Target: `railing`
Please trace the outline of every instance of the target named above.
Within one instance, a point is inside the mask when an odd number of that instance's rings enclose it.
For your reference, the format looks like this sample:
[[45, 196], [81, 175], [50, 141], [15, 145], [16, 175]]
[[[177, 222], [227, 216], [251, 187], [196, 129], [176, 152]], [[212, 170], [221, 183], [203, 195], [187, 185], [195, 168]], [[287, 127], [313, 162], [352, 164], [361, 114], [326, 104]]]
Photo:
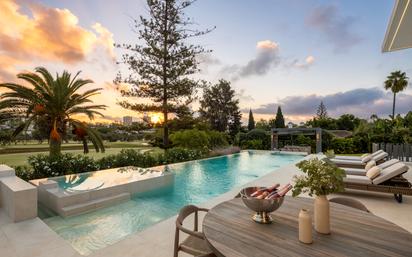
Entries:
[[392, 159], [393, 158], [398, 159], [402, 161], [408, 162], [412, 162], [412, 144], [402, 144], [382, 143], [373, 143], [372, 146], [372, 152], [374, 152], [378, 150], [383, 150], [389, 154], [388, 158]]

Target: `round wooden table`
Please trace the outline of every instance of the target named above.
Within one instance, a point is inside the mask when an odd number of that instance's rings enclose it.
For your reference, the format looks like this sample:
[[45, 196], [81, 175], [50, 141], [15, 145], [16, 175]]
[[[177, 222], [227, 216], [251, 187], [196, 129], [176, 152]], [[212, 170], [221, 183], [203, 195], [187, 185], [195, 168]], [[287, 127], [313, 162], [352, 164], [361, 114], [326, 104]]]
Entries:
[[331, 235], [324, 235], [317, 233], [313, 228], [313, 243], [308, 245], [298, 241], [298, 214], [301, 208], [309, 209], [313, 218], [313, 199], [286, 197], [282, 206], [276, 211], [271, 214], [274, 220], [273, 224], [258, 224], [251, 220], [252, 211], [245, 206], [241, 199], [234, 199], [220, 204], [211, 209], [206, 215], [203, 222], [203, 230], [206, 240], [217, 256], [224, 257], [307, 256], [407, 256], [412, 257], [412, 234], [394, 224], [372, 214], [334, 203], [330, 203], [331, 209]]

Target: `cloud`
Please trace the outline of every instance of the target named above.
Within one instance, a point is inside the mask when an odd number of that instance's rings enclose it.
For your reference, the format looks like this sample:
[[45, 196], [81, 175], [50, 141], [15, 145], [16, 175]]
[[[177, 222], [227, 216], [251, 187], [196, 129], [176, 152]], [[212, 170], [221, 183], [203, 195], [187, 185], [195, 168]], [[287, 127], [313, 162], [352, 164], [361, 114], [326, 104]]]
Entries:
[[[277, 107], [280, 105], [285, 115], [290, 116], [305, 116], [307, 119], [313, 117], [320, 102], [323, 101], [327, 108], [329, 115], [336, 117], [346, 113], [350, 113], [363, 118], [369, 118], [371, 114], [376, 114], [379, 116], [386, 116], [391, 112], [393, 95], [389, 92], [386, 92], [379, 88], [364, 88], [356, 89], [344, 92], [340, 92], [323, 96], [312, 94], [314, 95], [300, 96], [292, 96], [286, 97], [274, 103], [265, 104], [253, 109], [253, 113], [266, 115], [270, 114], [274, 115]], [[397, 95], [396, 112], [403, 114], [412, 111], [412, 107], [410, 104], [412, 101], [412, 95], [400, 93], [402, 94]], [[241, 111], [243, 112], [249, 111], [245, 109]]]
[[[13, 60], [12, 63], [30, 64], [33, 60], [71, 64], [75, 64], [86, 60], [95, 50], [103, 50], [107, 58], [114, 60], [113, 41], [113, 36], [108, 29], [96, 22], [90, 30], [79, 26], [77, 17], [68, 9], [50, 8], [40, 4], [30, 4], [26, 6], [31, 15], [27, 15], [20, 11], [23, 6], [18, 5], [15, 0], [4, 0], [0, 2], [0, 9], [2, 13], [0, 17], [0, 55], [5, 56]], [[0, 62], [0, 70], [6, 66]], [[0, 80], [8, 77], [3, 74], [0, 78]], [[8, 71], [14, 71], [9, 66]]]
[[232, 76], [231, 80], [235, 81], [245, 77], [254, 76], [258, 75], [261, 76], [265, 75], [271, 71], [275, 68], [281, 66], [284, 68], [294, 68], [307, 69], [312, 66], [315, 60], [314, 56], [307, 56], [305, 60], [301, 61], [297, 59], [291, 61], [281, 57], [279, 45], [278, 43], [270, 40], [265, 40], [261, 41], [258, 41], [256, 45], [256, 55], [244, 65], [235, 64], [229, 65], [224, 66], [219, 72], [221, 76]]
[[256, 49], [257, 47], [257, 52], [256, 56], [245, 65], [246, 66], [241, 67], [238, 75], [241, 77], [245, 77], [253, 75], [264, 75], [272, 68], [276, 66], [280, 62], [279, 51], [279, 47], [278, 43], [268, 40], [264, 40], [266, 41], [261, 41], [257, 42]]
[[251, 95], [247, 94], [246, 95], [246, 91], [245, 89], [241, 89], [237, 91], [236, 96], [241, 102], [250, 102], [254, 101], [254, 99]]
[[296, 59], [292, 62], [291, 66], [298, 68], [305, 69], [307, 69], [312, 66], [315, 62], [315, 58], [311, 55], [309, 56], [308, 56], [302, 61], [300, 61]]
[[221, 63], [220, 59], [219, 59], [210, 53], [205, 53], [198, 56], [197, 57], [197, 61], [199, 62], [199, 66], [202, 74], [203, 73], [204, 74], [209, 72], [209, 68], [212, 66], [216, 66], [221, 65]]
[[205, 53], [198, 56], [198, 60], [201, 64], [208, 65], [217, 65], [221, 64], [221, 61], [210, 53]]
[[305, 21], [308, 26], [321, 32], [323, 37], [332, 44], [336, 52], [345, 52], [357, 44], [362, 41], [362, 37], [355, 33], [352, 25], [353, 25], [356, 20], [354, 17], [342, 16], [339, 12], [338, 8], [334, 5], [328, 5], [326, 6], [320, 6], [316, 8], [307, 16]]

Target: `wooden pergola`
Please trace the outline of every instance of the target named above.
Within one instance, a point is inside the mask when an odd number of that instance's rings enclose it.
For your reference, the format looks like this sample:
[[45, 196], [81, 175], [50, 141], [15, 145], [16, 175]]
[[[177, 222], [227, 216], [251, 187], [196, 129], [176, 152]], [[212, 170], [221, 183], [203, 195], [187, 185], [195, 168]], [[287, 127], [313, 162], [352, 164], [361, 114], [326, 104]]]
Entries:
[[279, 135], [294, 135], [298, 134], [307, 135], [315, 135], [316, 145], [316, 153], [322, 152], [322, 129], [320, 128], [272, 128], [271, 133], [271, 149], [274, 150], [279, 148], [278, 139]]

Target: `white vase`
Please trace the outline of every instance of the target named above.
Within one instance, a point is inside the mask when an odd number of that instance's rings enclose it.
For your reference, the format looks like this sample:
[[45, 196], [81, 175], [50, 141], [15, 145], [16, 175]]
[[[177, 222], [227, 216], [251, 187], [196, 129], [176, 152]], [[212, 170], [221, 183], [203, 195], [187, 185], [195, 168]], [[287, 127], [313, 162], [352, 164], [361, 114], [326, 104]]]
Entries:
[[299, 214], [299, 241], [308, 244], [312, 243], [312, 221], [310, 216], [307, 210], [302, 208]]
[[314, 205], [314, 214], [315, 230], [320, 233], [323, 234], [330, 234], [330, 213], [329, 202], [326, 196], [324, 195], [319, 195], [321, 196], [316, 196]]

